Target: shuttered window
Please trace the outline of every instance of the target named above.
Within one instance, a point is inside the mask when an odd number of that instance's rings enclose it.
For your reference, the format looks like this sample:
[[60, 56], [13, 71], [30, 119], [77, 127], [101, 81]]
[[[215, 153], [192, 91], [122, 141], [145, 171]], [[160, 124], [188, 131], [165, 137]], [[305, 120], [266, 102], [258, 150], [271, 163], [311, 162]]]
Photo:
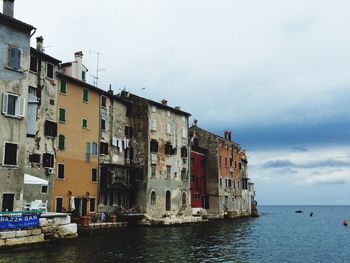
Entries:
[[154, 153], [158, 153], [158, 142], [155, 140], [151, 140], [150, 143], [150, 152]]
[[84, 102], [88, 102], [88, 101], [89, 97], [88, 99], [89, 94], [88, 93], [88, 89], [84, 88], [83, 91], [83, 100]]
[[62, 79], [60, 83], [60, 91], [62, 94], [66, 94], [67, 92], [67, 84], [66, 80], [64, 80]]
[[58, 146], [59, 150], [64, 150], [65, 148], [65, 136], [61, 134], [60, 136], [59, 134], [59, 144]]
[[66, 120], [66, 110], [62, 108], [60, 108], [59, 111], [59, 121], [61, 122], [65, 122]]
[[21, 65], [21, 50], [17, 48], [13, 47], [10, 47], [9, 50], [9, 60], [8, 64], [10, 68], [17, 70], [19, 70]]
[[6, 93], [4, 93], [3, 96], [2, 113], [7, 116], [14, 117], [19, 117], [23, 118], [25, 115], [25, 98], [21, 97], [17, 95]]

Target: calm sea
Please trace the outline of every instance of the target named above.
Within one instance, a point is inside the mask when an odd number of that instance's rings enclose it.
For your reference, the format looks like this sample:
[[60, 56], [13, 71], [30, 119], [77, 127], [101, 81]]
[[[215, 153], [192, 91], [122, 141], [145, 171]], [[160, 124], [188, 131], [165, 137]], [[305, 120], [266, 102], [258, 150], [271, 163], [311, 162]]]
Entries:
[[[173, 227], [139, 227], [120, 229], [106, 234], [89, 237], [82, 237], [73, 243], [40, 249], [0, 254], [0, 262], [124, 262], [328, 262], [350, 262], [350, 226], [346, 227], [341, 224], [346, 217], [350, 222], [350, 206], [259, 206], [261, 217], [232, 220], [214, 221], [201, 224]], [[294, 212], [301, 209], [305, 213], [298, 214]], [[315, 214], [310, 218], [310, 212]]]

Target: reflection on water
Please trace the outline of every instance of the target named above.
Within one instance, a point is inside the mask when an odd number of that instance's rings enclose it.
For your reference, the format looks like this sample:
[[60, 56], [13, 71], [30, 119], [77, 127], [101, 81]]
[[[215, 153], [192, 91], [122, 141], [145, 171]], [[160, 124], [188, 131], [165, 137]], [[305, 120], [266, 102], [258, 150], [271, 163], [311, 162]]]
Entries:
[[269, 262], [350, 262], [350, 253], [348, 249], [350, 242], [350, 228], [344, 228], [341, 224], [346, 214], [350, 215], [350, 207], [309, 207], [304, 209], [312, 210], [315, 214], [312, 218], [307, 211], [303, 214], [295, 214], [295, 207], [261, 207], [261, 217], [232, 220], [213, 221], [206, 223], [173, 227], [138, 227], [121, 229], [108, 233], [86, 237], [82, 237], [72, 243], [27, 251], [0, 254], [0, 262], [132, 262]]

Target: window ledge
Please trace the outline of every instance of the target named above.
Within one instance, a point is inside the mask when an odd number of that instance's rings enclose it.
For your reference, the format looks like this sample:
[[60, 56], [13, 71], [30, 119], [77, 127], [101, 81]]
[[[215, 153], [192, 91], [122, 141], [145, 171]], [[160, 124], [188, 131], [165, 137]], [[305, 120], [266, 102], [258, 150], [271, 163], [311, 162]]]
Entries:
[[64, 95], [62, 96], [67, 96], [67, 93], [59, 92], [59, 94]]
[[25, 71], [21, 69], [16, 69], [9, 66], [5, 66], [6, 69], [19, 73], [24, 74]]
[[13, 115], [8, 114], [4, 113], [2, 114], [6, 117], [17, 119], [21, 119], [20, 120], [24, 119], [24, 117]]
[[2, 167], [4, 167], [16, 169], [20, 168], [20, 166], [18, 164], [16, 165], [5, 164], [1, 164]]

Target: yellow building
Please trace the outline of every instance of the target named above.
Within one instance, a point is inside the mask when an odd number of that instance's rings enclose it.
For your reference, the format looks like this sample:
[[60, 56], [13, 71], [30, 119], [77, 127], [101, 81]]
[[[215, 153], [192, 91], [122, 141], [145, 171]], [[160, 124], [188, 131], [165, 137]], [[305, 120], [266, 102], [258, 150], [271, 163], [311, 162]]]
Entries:
[[78, 216], [94, 213], [97, 209], [98, 185], [98, 164], [99, 120], [99, 112], [100, 90], [93, 86], [85, 83], [85, 74], [87, 70], [81, 63], [82, 53], [77, 51], [74, 62], [65, 63], [61, 65], [60, 73], [56, 74], [59, 80], [58, 84], [57, 109], [58, 135], [58, 148], [56, 151], [56, 165], [51, 207], [53, 211], [61, 212], [66, 211], [71, 211], [74, 215]]

